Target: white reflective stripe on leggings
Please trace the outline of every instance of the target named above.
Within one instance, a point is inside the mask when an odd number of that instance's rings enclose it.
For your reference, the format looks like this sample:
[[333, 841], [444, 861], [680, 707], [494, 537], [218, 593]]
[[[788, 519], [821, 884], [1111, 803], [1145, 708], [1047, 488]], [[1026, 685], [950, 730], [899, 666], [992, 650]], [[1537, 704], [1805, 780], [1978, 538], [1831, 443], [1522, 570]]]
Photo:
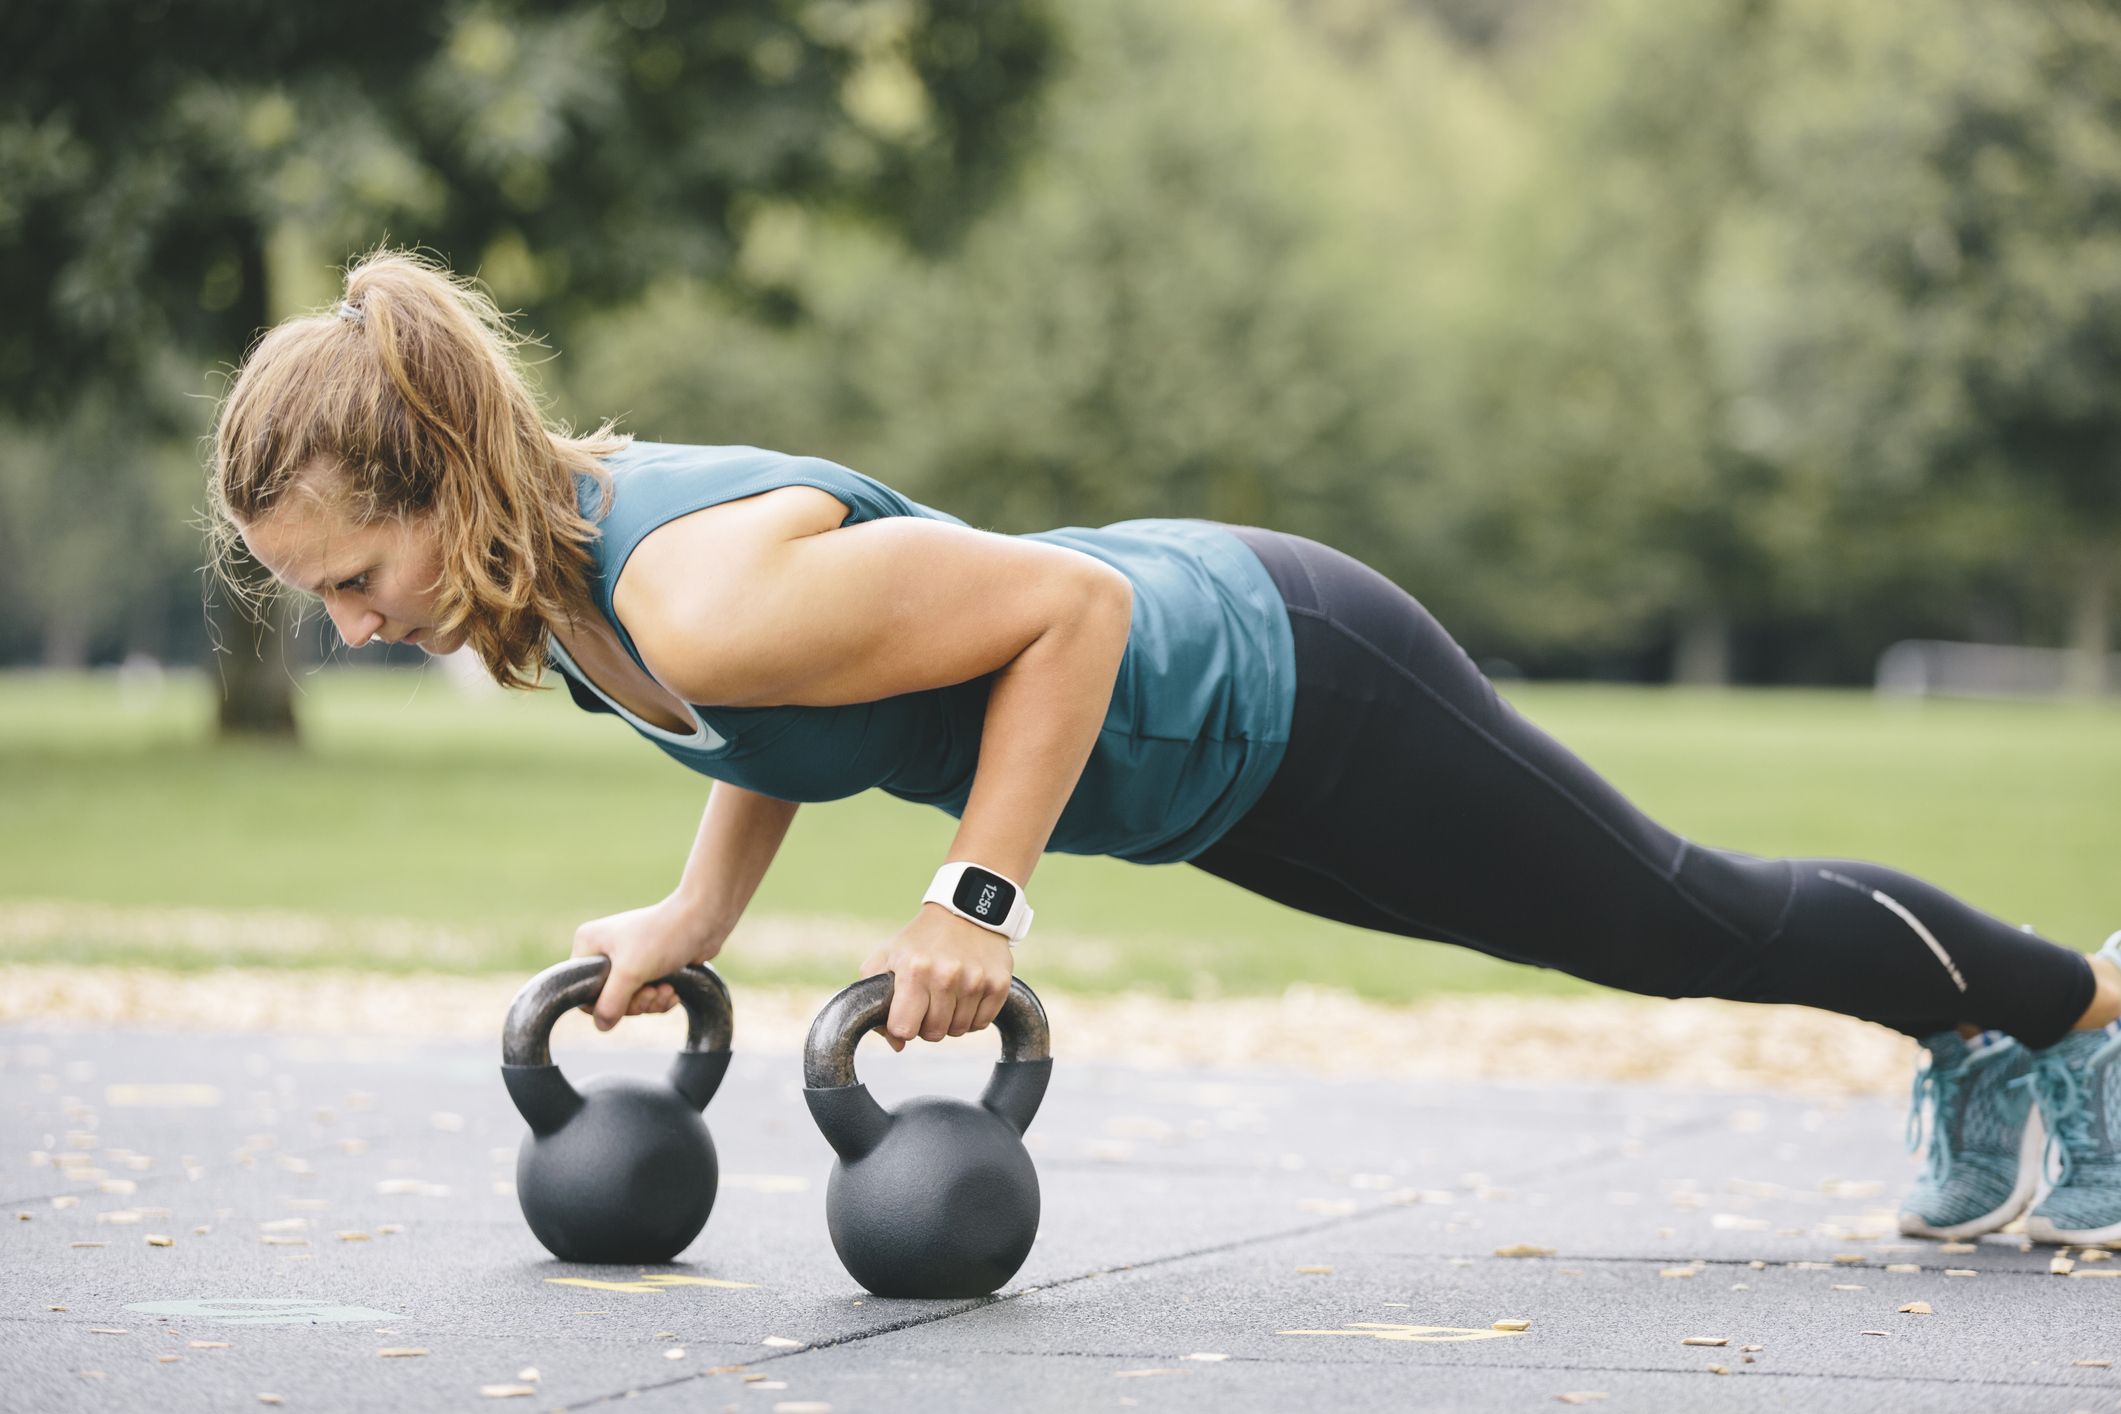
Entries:
[[1818, 873], [1823, 877], [1866, 894], [1905, 921], [1925, 943], [1945, 969], [1961, 993], [1967, 992], [1967, 985], [1961, 973], [1941, 943], [1913, 913], [1898, 901], [1878, 890], [1853, 879], [1822, 868]]

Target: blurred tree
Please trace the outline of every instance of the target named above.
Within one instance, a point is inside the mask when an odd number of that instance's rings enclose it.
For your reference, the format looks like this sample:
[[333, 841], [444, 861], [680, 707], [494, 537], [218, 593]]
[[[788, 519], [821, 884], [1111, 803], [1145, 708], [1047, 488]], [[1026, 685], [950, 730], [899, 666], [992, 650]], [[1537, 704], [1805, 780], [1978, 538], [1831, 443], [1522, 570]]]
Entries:
[[[729, 282], [774, 306], [786, 291], [745, 281], [730, 259], [749, 229], [801, 201], [873, 217], [925, 250], [943, 247], [1001, 182], [1028, 133], [1052, 45], [1039, 0], [478, 0], [451, 8], [384, 0], [358, 6], [86, 0], [70, 6], [0, 6], [0, 347], [0, 409], [58, 419], [96, 387], [115, 390], [119, 416], [148, 416], [126, 396], [160, 348], [232, 362], [274, 316], [273, 291], [307, 272], [271, 269], [271, 252], [295, 247], [332, 259], [388, 238], [428, 245], [546, 328], [673, 272]], [[222, 711], [225, 730], [293, 731], [286, 680], [236, 654]]]
[[1717, 0], [1677, 8], [1644, 0], [1613, 0], [1586, 8], [1539, 53], [1528, 101], [1542, 139], [1513, 196], [1486, 218], [1473, 269], [1480, 287], [1465, 322], [1450, 414], [1443, 419], [1454, 477], [1482, 486], [1467, 502], [1464, 533], [1479, 552], [1468, 565], [1494, 615], [1520, 644], [1626, 643], [1661, 630], [1674, 640], [1673, 676], [1698, 683], [1728, 680], [1733, 620], [1774, 606], [1785, 568], [1801, 558], [1818, 501], [1747, 436], [1718, 299], [1754, 188], [1751, 127], [1763, 98], [1762, 38], [1774, 21], [1770, 0]]
[[1971, 0], [1936, 0], [1917, 11], [1799, 0], [1783, 43], [1781, 95], [1763, 146], [1781, 320], [1760, 377], [1761, 397], [1793, 448], [1844, 468], [1849, 500], [1912, 525], [1948, 524], [1960, 564], [2007, 564], [2023, 584], [2053, 586], [2067, 596], [2078, 691], [2097, 691], [2110, 638], [2117, 554], [2121, 553], [2121, 196], [2121, 13], [2103, 0], [2054, 0], [2038, 6], [1991, 6]]
[[[77, 400], [67, 415], [58, 421], [0, 423], [5, 472], [0, 478], [0, 559], [6, 563], [0, 590], [16, 617], [35, 625], [37, 660], [49, 668], [86, 668], [95, 631], [105, 623], [128, 624], [152, 641], [154, 604], [173, 580], [181, 583], [196, 565], [197, 538], [188, 531], [196, 462], [191, 444], [152, 436], [110, 388], [98, 388]], [[182, 375], [166, 361], [145, 380], [163, 398]]]
[[757, 440], [846, 459], [976, 523], [1013, 531], [1179, 514], [1276, 525], [1338, 543], [1393, 572], [1428, 571], [1448, 528], [1432, 513], [1392, 521], [1379, 508], [1394, 493], [1416, 508], [1429, 471], [1417, 389], [1433, 346], [1414, 337], [1466, 170], [1481, 160], [1456, 146], [1490, 119], [1493, 99], [1426, 31], [1400, 16], [1388, 41], [1354, 56], [1336, 51], [1332, 35], [1274, 0], [1139, 4], [1081, 0], [1062, 14], [1068, 67], [1055, 82], [1046, 139], [1015, 192], [969, 235], [957, 260], [925, 268], [823, 220], [793, 226], [773, 260], [795, 272], [818, 323], [788, 340], [748, 325], [726, 299], [672, 295], [612, 323], [573, 361], [586, 372], [570, 389], [585, 411], [629, 411], [644, 434], [706, 441]]

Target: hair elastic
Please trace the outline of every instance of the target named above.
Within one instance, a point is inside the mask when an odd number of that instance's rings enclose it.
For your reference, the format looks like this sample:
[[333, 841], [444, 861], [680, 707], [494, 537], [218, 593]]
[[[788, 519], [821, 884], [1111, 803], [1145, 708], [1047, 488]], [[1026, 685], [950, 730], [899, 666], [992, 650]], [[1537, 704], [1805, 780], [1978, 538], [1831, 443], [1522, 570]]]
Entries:
[[362, 325], [364, 321], [364, 313], [362, 309], [347, 301], [342, 300], [333, 312], [341, 319], [356, 325]]

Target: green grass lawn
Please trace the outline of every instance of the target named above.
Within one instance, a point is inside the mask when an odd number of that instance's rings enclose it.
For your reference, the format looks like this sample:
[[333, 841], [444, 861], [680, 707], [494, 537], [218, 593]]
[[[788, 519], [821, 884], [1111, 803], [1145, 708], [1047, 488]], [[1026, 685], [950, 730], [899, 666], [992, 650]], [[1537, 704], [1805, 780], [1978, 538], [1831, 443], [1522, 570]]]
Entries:
[[[558, 693], [468, 701], [438, 671], [336, 670], [302, 678], [302, 748], [224, 747], [211, 741], [213, 679], [190, 673], [126, 691], [108, 676], [0, 675], [0, 902], [52, 899], [125, 906], [290, 910], [334, 920], [413, 919], [486, 938], [476, 955], [429, 959], [403, 947], [379, 956], [139, 943], [121, 934], [9, 945], [11, 958], [476, 967], [525, 972], [567, 955], [576, 923], [660, 898], [673, 884], [710, 788], [610, 718], [582, 715]], [[1878, 703], [1865, 693], [1518, 685], [1511, 699], [1664, 822], [1701, 842], [1758, 852], [1853, 856], [1905, 868], [2005, 917], [2087, 949], [2121, 923], [2121, 710], [2088, 706]], [[1031, 882], [1040, 924], [1019, 958], [1026, 976], [1082, 990], [1142, 986], [1181, 995], [1273, 991], [1307, 980], [1389, 1000], [1462, 990], [1589, 991], [1568, 977], [1309, 918], [1179, 864], [1150, 867], [1053, 853]], [[849, 978], [867, 948], [906, 922], [957, 826], [948, 815], [877, 793], [802, 809], [752, 914], [832, 914], [855, 924], [845, 956], [745, 957], [741, 926], [718, 964], [736, 979], [824, 982]]]

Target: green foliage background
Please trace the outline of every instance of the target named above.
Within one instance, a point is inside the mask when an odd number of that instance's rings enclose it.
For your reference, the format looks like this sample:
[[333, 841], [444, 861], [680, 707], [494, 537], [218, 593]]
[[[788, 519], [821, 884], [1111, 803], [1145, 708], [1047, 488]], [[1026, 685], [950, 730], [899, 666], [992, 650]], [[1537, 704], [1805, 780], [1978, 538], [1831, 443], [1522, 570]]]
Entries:
[[[200, 660], [197, 442], [251, 302], [271, 316], [334, 299], [333, 264], [378, 239], [426, 243], [473, 271], [552, 342], [539, 373], [558, 413], [669, 440], [752, 442], [836, 457], [979, 525], [1010, 532], [1167, 514], [1267, 523], [1343, 546], [1423, 596], [1482, 660], [1552, 676], [1861, 682], [1884, 644], [1911, 635], [2105, 647], [2121, 515], [2121, 20], [2106, 0], [2003, 6], [1953, 0], [1858, 8], [1822, 0], [1528, 0], [1475, 7], [1456, 0], [1076, 0], [1055, 7], [930, 0], [492, 4], [406, 14], [394, 44], [268, 27], [168, 50], [141, 96], [24, 82], [0, 100], [0, 259], [21, 317], [1, 328], [0, 661]], [[98, 22], [92, 5], [9, 50], [26, 76]]]

